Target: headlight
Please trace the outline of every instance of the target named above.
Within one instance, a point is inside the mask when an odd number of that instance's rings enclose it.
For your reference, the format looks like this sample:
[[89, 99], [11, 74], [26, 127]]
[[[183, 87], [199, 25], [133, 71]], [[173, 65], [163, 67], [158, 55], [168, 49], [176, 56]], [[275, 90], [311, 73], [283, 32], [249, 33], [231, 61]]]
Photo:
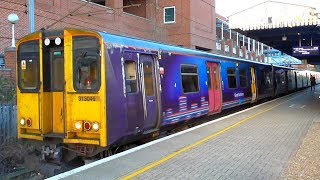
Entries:
[[75, 123], [75, 127], [77, 130], [81, 130], [82, 128], [82, 122], [77, 122]]
[[20, 119], [20, 123], [23, 127], [25, 124], [26, 123], [24, 118], [22, 118]]
[[96, 122], [94, 122], [92, 126], [92, 128], [94, 131], [98, 131], [99, 129], [99, 124]]

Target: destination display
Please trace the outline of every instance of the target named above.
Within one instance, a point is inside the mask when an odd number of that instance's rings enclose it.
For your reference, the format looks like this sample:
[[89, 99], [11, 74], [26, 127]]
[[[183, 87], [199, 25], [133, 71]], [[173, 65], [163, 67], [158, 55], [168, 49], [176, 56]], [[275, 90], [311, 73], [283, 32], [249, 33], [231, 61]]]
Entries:
[[293, 51], [292, 55], [295, 56], [315, 56], [320, 55], [319, 48], [319, 46], [302, 46], [300, 47], [293, 47]]

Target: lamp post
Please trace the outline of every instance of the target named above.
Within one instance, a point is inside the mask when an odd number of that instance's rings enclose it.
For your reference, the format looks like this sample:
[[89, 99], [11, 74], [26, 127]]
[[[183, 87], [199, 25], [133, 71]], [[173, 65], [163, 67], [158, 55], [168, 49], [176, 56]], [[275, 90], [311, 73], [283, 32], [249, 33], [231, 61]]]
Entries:
[[15, 14], [11, 14], [8, 16], [8, 20], [12, 25], [12, 43], [11, 47], [15, 47], [15, 31], [14, 33], [15, 29], [15, 24], [19, 21], [19, 17]]

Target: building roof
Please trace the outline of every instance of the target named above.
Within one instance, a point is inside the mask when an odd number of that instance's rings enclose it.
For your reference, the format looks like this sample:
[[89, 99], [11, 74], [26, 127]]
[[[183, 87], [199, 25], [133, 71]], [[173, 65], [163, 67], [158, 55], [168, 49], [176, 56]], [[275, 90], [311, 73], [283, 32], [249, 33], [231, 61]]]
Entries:
[[245, 9], [232, 14], [228, 16], [228, 18], [235, 15], [246, 11], [255, 7], [259, 6], [263, 4], [269, 3], [273, 3], [284, 4], [296, 6], [305, 7], [315, 9], [317, 8], [309, 6], [295, 4], [283, 2], [280, 2], [271, 0], [267, 0], [267, 1], [262, 2], [255, 5], [249, 7]]

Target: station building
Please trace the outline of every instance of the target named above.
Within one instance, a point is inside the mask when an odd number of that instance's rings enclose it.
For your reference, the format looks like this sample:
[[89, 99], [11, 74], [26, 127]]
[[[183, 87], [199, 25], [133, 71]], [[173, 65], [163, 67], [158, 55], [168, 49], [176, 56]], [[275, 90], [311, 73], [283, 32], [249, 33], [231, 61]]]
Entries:
[[[82, 0], [51, 0], [47, 1], [39, 0], [35, 0], [35, 31], [42, 29], [54, 29], [67, 27], [103, 31], [110, 33], [152, 40], [172, 44], [189, 48], [203, 50], [213, 52], [215, 48], [216, 28], [215, 0], [203, 0], [199, 1], [187, 0], [95, 0], [88, 1]], [[20, 20], [16, 26], [16, 38], [19, 39], [28, 34], [28, 7], [27, 0], [2, 0], [0, 4], [0, 53], [4, 55], [6, 50], [11, 44], [11, 25], [7, 19], [8, 15], [12, 13], [17, 14]], [[3, 70], [14, 69], [11, 65], [9, 57], [4, 59], [4, 65], [1, 66]]]

